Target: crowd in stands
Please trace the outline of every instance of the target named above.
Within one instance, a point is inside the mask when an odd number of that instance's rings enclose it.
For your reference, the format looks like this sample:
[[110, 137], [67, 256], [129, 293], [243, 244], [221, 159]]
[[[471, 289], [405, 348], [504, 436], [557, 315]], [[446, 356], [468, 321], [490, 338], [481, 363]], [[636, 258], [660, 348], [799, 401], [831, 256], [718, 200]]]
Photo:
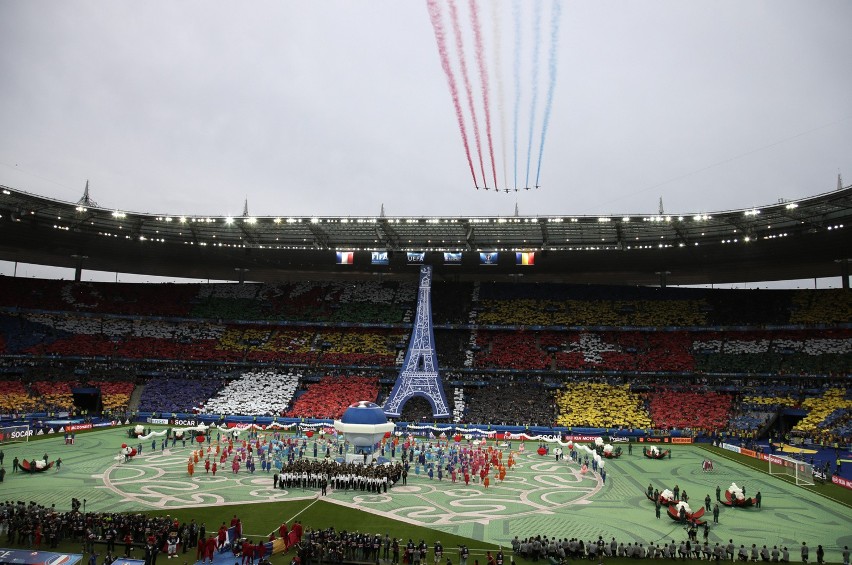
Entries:
[[154, 377], [147, 381], [141, 394], [139, 410], [168, 414], [180, 412], [191, 413], [200, 409], [209, 398], [213, 397], [223, 384], [221, 378], [200, 378], [196, 376], [190, 378], [176, 375], [172, 376]]
[[638, 394], [631, 392], [627, 385], [615, 386], [605, 383], [586, 383], [570, 383], [556, 394], [556, 405], [558, 412], [556, 419], [557, 425], [568, 427], [589, 426], [605, 428], [623, 428], [646, 429], [651, 427], [651, 421], [642, 399]]
[[[70, 389], [76, 382], [101, 388], [105, 409], [126, 407], [134, 386], [144, 386], [138, 409], [165, 413], [203, 410], [236, 410], [232, 396], [259, 396], [268, 390], [281, 390], [281, 402], [263, 412], [313, 417], [338, 412], [321, 406], [330, 399], [344, 408], [353, 400], [378, 399], [377, 371], [393, 371], [402, 361], [417, 300], [416, 281], [335, 281], [270, 284], [162, 285], [31, 280], [0, 277], [0, 354], [10, 370], [0, 400], [11, 411], [38, 405], [60, 411], [73, 405]], [[843, 434], [849, 431], [850, 418], [845, 396], [828, 393], [821, 402], [809, 398], [823, 396], [825, 386], [809, 392], [768, 390], [753, 395], [723, 387], [746, 375], [791, 375], [802, 381], [810, 375], [827, 375], [831, 380], [848, 375], [852, 360], [852, 300], [848, 291], [751, 291], [513, 283], [461, 283], [436, 281], [431, 300], [441, 370], [457, 375], [458, 386], [450, 395], [454, 421], [547, 422], [576, 413], [568, 401], [553, 414], [552, 390], [564, 389], [559, 398], [571, 396], [575, 380], [590, 382], [602, 375], [611, 386], [624, 376], [670, 373], [688, 379], [714, 374], [702, 399], [685, 391], [646, 393], [645, 408], [657, 427], [690, 427], [684, 419], [690, 411], [703, 414], [697, 427], [725, 427], [755, 431], [772, 419], [781, 407], [797, 406], [812, 413], [802, 427]], [[353, 368], [375, 368], [364, 386], [347, 377], [339, 386], [303, 377], [298, 383], [270, 384], [263, 375], [336, 375]], [[198, 363], [210, 371], [173, 371], [163, 374], [150, 363]], [[521, 409], [500, 402], [517, 386]], [[115, 367], [95, 375], [85, 369], [93, 360]], [[38, 363], [64, 362], [59, 370], [43, 370]], [[395, 325], [391, 328], [351, 327], [361, 323]], [[414, 418], [427, 416], [414, 405], [406, 413]], [[600, 421], [611, 420], [615, 414], [600, 414]], [[229, 380], [235, 391], [222, 390]]]
[[7, 414], [16, 413], [22, 413], [34, 410], [37, 406], [36, 400], [30, 397], [23, 383], [16, 380], [2, 380], [0, 383], [0, 411]]
[[51, 411], [71, 411], [74, 406], [74, 401], [72, 388], [80, 385], [77, 381], [58, 380], [55, 381], [37, 381], [30, 384], [31, 389], [35, 392], [40, 399], [40, 403], [44, 409]]
[[[601, 286], [534, 283], [452, 283], [435, 281], [433, 291], [433, 314], [436, 324], [467, 323], [470, 308], [478, 308], [480, 324], [519, 325], [614, 326], [680, 326], [814, 324], [847, 323], [852, 317], [852, 298], [846, 290], [736, 290]], [[148, 284], [80, 282], [2, 277], [0, 281], [0, 307], [54, 311], [95, 312], [137, 316], [195, 317], [210, 320], [281, 320], [389, 323], [409, 321], [418, 294], [415, 281], [328, 281], [270, 284]]]
[[808, 290], [795, 292], [792, 297], [789, 319], [789, 323], [796, 324], [844, 324], [852, 320], [852, 294], [846, 289], [825, 289], [818, 291]]
[[348, 329], [324, 330], [319, 334], [323, 353], [318, 362], [322, 364], [337, 365], [382, 366], [394, 365], [396, 355], [396, 344], [404, 342], [407, 337], [403, 331], [396, 331], [353, 328]]
[[466, 412], [466, 407], [464, 389], [460, 387], [454, 388], [451, 402], [452, 404], [452, 420], [454, 423], [458, 423], [464, 420]]
[[310, 365], [316, 363], [321, 348], [317, 344], [316, 331], [312, 329], [293, 329], [289, 328], [259, 329], [252, 327], [242, 327], [240, 328], [230, 328], [226, 338], [230, 338], [227, 342], [225, 338], [220, 341], [221, 347], [236, 350], [244, 350], [246, 361], [284, 363], [302, 365]]
[[823, 395], [806, 399], [802, 402], [802, 406], [808, 410], [807, 416], [798, 422], [792, 430], [806, 434], [813, 434], [819, 431], [825, 434], [835, 434], [849, 430], [843, 425], [849, 423], [849, 419], [852, 414], [852, 402], [846, 389], [842, 388], [829, 388]]
[[299, 383], [300, 375], [293, 373], [279, 373], [273, 370], [246, 372], [230, 382], [205, 403], [201, 411], [205, 413], [231, 415], [236, 414], [274, 416], [283, 413], [288, 409]]
[[364, 400], [375, 402], [378, 396], [379, 388], [378, 379], [373, 376], [325, 376], [319, 382], [309, 385], [304, 393], [298, 396], [290, 409], [286, 414], [289, 417], [324, 418], [339, 419], [351, 403]]
[[91, 380], [86, 385], [99, 389], [101, 393], [101, 401], [104, 410], [110, 411], [126, 409], [129, 405], [130, 397], [136, 387], [135, 383], [128, 381], [105, 381]]
[[522, 370], [543, 370], [550, 369], [551, 361], [550, 356], [539, 348], [533, 335], [523, 335], [519, 332], [479, 332], [477, 342], [479, 349], [475, 355], [475, 366], [481, 368], [506, 368]]
[[674, 430], [695, 429], [709, 431], [716, 431], [724, 429], [728, 425], [732, 403], [732, 396], [724, 393], [719, 393], [709, 390], [699, 390], [694, 387], [683, 389], [667, 388], [661, 387], [650, 394], [648, 405], [650, 415], [655, 427], [661, 429]]
[[[405, 422], [428, 422], [434, 421], [432, 407], [428, 400], [419, 396], [415, 396], [407, 401], [403, 407], [399, 420]], [[451, 397], [447, 397], [449, 402]]]
[[465, 423], [489, 423], [509, 425], [546, 425], [554, 420], [553, 398], [551, 392], [539, 382], [502, 382], [480, 387], [471, 387], [466, 390], [466, 412], [464, 418]]
[[[481, 369], [668, 372], [818, 374], [844, 374], [852, 362], [852, 328], [809, 328], [794, 330], [686, 330], [664, 331], [606, 330], [515, 330], [511, 331], [454, 329], [438, 331], [442, 360], [448, 368], [474, 367]], [[3, 353], [43, 356], [84, 356], [108, 358], [254, 362], [333, 366], [392, 366], [399, 361], [398, 346], [407, 340], [407, 329], [385, 330], [331, 326], [299, 327], [252, 326], [225, 321], [117, 317], [111, 313], [71, 313], [15, 312], [0, 315], [0, 345]], [[529, 299], [501, 302], [501, 306], [514, 311], [514, 316], [525, 316]], [[655, 300], [653, 309], [671, 309], [675, 313], [682, 300]], [[471, 309], [479, 324], [490, 322], [487, 310]], [[529, 323], [538, 319], [533, 316], [511, 321]], [[631, 308], [621, 305], [619, 311]]]
[[[460, 368], [472, 365], [473, 352], [469, 350], [470, 342], [470, 336], [467, 332], [444, 330], [435, 330], [435, 341], [439, 362], [439, 366], [443, 368]], [[404, 347], [407, 343], [407, 336], [399, 343]], [[466, 363], [467, 356], [470, 356], [470, 363]], [[405, 350], [401, 349], [404, 356]]]

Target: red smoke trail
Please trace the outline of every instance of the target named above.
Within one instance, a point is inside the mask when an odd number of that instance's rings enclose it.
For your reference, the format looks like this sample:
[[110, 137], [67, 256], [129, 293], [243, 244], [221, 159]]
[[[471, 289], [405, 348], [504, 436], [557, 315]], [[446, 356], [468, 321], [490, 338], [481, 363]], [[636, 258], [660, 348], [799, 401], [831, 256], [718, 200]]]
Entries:
[[476, 56], [479, 69], [480, 80], [483, 99], [487, 138], [495, 191], [498, 189], [496, 174], [496, 168], [492, 136], [492, 130], [490, 114], [489, 87], [489, 80], [487, 67], [485, 61], [481, 26], [479, 20], [478, 8], [476, 0], [469, 0], [471, 22], [473, 27], [475, 43]]
[[445, 34], [441, 16], [441, 12], [436, 0], [427, 0], [427, 6], [434, 32], [442, 67], [446, 75], [461, 135], [466, 156], [475, 186], [478, 190], [478, 184], [474, 169], [469, 146], [468, 138], [462, 112], [455, 78], [450, 65], [445, 38]]
[[449, 0], [450, 13], [459, 60], [461, 72], [466, 92], [468, 103], [472, 118], [472, 123], [474, 131], [474, 135], [479, 161], [481, 171], [484, 183], [487, 184], [482, 154], [480, 134], [473, 98], [472, 89], [467, 70], [464, 48], [461, 30], [459, 23], [457, 8], [454, 0]]

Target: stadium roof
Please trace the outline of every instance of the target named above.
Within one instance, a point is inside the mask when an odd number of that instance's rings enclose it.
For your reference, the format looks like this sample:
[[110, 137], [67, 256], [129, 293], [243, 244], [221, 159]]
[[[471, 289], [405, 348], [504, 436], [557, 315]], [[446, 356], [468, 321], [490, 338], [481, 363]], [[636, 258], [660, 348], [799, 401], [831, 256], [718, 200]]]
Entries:
[[[435, 266], [436, 276], [457, 280], [512, 280], [628, 284], [659, 284], [663, 275], [669, 284], [698, 284], [782, 280], [840, 276], [852, 257], [852, 186], [794, 201], [782, 201], [750, 209], [674, 214], [633, 214], [614, 216], [574, 216], [570, 215], [487, 217], [384, 217], [190, 216], [144, 213], [98, 207], [87, 195], [78, 203], [64, 202], [0, 186], [0, 260], [113, 272], [223, 280], [276, 281], [326, 277], [411, 276], [419, 266], [407, 253], [424, 253], [422, 261]], [[351, 264], [338, 264], [337, 252], [354, 252]], [[496, 264], [481, 264], [482, 253], [498, 252]], [[373, 252], [388, 253], [387, 264], [374, 264]], [[452, 263], [443, 253], [461, 253], [460, 263]], [[534, 252], [534, 256], [517, 257], [517, 252]]]

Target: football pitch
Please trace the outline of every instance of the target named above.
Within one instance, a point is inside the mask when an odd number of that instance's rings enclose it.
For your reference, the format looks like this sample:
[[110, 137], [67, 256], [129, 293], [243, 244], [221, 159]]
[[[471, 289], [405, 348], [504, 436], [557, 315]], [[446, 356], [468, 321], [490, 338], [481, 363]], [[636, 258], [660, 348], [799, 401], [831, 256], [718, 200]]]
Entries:
[[[607, 478], [605, 484], [597, 473], [582, 473], [578, 464], [535, 453], [536, 442], [528, 442], [526, 452], [517, 453], [519, 442], [514, 442], [517, 463], [503, 481], [493, 480], [487, 490], [482, 484], [433, 480], [411, 468], [406, 485], [399, 483], [385, 493], [331, 490], [322, 501], [485, 542], [508, 545], [515, 536], [577, 537], [585, 540], [615, 537], [618, 541], [668, 542], [685, 538], [683, 527], [663, 513], [659, 520], [644, 493], [650, 483], [659, 490], [677, 487], [689, 493], [692, 510], [702, 507], [708, 493], [715, 504], [716, 486], [724, 490], [733, 482], [745, 487], [747, 495], [762, 494], [762, 508], [736, 509], [721, 506], [720, 524], [713, 524], [710, 511], [704, 516], [711, 522], [710, 545], [734, 539], [736, 544], [799, 547], [804, 540], [814, 548], [819, 542], [830, 551], [852, 544], [852, 508], [722, 456], [713, 454], [714, 472], [703, 472], [701, 464], [709, 452], [697, 446], [673, 446], [672, 459], [654, 460], [644, 458], [639, 447], [618, 459], [606, 461]], [[198, 464], [192, 479], [187, 472], [187, 461], [196, 445], [177, 445], [151, 451], [151, 441], [143, 442], [143, 452], [127, 463], [117, 460], [119, 446], [127, 441], [126, 427], [78, 434], [75, 445], [64, 445], [62, 435], [4, 446], [6, 479], [0, 486], [0, 500], [23, 500], [67, 510], [72, 496], [86, 501], [86, 511], [134, 512], [315, 499], [318, 492], [310, 489], [273, 489], [272, 473], [232, 473], [229, 464], [214, 476]], [[61, 469], [36, 474], [12, 473], [12, 458], [41, 459], [46, 452], [51, 460], [62, 458]], [[305, 524], [322, 528], [329, 524]]]

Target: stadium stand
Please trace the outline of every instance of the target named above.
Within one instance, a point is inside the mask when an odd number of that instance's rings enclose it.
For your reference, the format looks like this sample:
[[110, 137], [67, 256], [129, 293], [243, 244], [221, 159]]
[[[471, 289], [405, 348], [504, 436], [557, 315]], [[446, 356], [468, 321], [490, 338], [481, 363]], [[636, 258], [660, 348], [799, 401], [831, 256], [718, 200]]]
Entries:
[[[812, 432], [849, 434], [849, 417], [843, 394], [825, 391], [852, 368], [852, 300], [848, 291], [752, 291], [481, 282], [461, 283], [438, 281], [433, 288], [433, 315], [438, 355], [453, 406], [453, 421], [589, 425], [593, 422], [640, 427], [758, 430], [785, 409], [794, 408], [812, 413], [800, 425]], [[88, 283], [0, 278], [0, 364], [10, 378], [3, 381], [3, 410], [27, 409], [39, 401], [57, 409], [71, 406], [70, 387], [74, 381], [101, 387], [105, 409], [126, 410], [133, 384], [143, 387], [138, 410], [162, 413], [239, 409], [228, 405], [225, 383], [245, 382], [239, 393], [251, 396], [264, 390], [264, 375], [301, 375], [290, 398], [262, 413], [331, 417], [354, 400], [379, 400], [378, 373], [388, 378], [402, 361], [416, 301], [416, 283], [389, 281], [322, 281], [273, 284], [169, 285]], [[614, 424], [613, 417], [569, 408], [565, 391], [602, 384], [618, 390], [626, 382], [646, 399], [652, 421], [641, 409], [630, 424]], [[412, 405], [405, 406], [404, 417], [429, 420], [426, 409]], [[680, 389], [698, 385], [705, 395], [671, 391], [670, 377]], [[519, 407], [504, 400], [514, 394], [523, 400]], [[553, 412], [554, 390], [560, 399], [559, 414]], [[327, 411], [318, 398], [334, 400]], [[39, 382], [62, 382], [46, 390]], [[28, 389], [18, 378], [35, 383]]]
[[309, 385], [303, 394], [298, 394], [292, 408], [285, 414], [289, 417], [324, 418], [339, 419], [350, 404], [361, 400], [376, 401], [379, 393], [378, 378], [366, 376], [324, 376], [319, 382]]
[[235, 414], [275, 416], [285, 413], [290, 404], [299, 382], [300, 375], [293, 373], [280, 373], [273, 370], [245, 372], [230, 382], [205, 403], [200, 412], [231, 415]]
[[24, 413], [35, 409], [36, 405], [36, 400], [30, 397], [23, 383], [19, 381], [2, 380], [0, 383], [0, 409], [4, 413], [10, 414], [15, 413]]
[[186, 412], [191, 413], [199, 411], [209, 398], [213, 397], [222, 385], [222, 378], [189, 378], [176, 375], [165, 377], [155, 377], [148, 380], [142, 393], [139, 407], [140, 411], [170, 414], [178, 412]]
[[651, 420], [640, 396], [630, 391], [628, 385], [614, 386], [607, 383], [586, 383], [570, 383], [556, 394], [556, 405], [559, 411], [556, 420], [557, 425], [568, 427], [589, 426], [605, 428], [625, 428], [646, 429], [651, 427]]

